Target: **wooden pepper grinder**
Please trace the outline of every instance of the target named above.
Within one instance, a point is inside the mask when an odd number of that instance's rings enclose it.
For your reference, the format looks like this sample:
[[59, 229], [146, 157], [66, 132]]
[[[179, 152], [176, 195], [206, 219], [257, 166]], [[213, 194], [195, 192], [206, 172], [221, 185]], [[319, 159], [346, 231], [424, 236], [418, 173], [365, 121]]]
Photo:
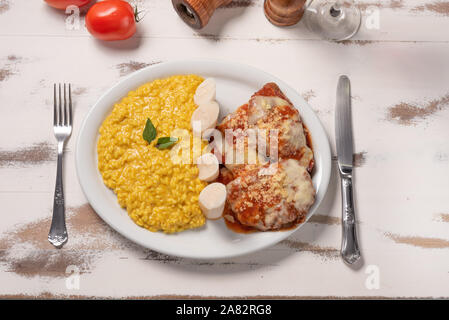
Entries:
[[172, 0], [173, 5], [178, 14], [184, 21], [186, 23], [193, 28], [200, 29], [206, 26], [214, 12], [218, 7], [223, 6], [228, 4], [233, 0]]
[[265, 0], [264, 5], [264, 11], [266, 16], [269, 21], [275, 25], [280, 26], [290, 26], [296, 24], [302, 17], [304, 13], [306, 0]]

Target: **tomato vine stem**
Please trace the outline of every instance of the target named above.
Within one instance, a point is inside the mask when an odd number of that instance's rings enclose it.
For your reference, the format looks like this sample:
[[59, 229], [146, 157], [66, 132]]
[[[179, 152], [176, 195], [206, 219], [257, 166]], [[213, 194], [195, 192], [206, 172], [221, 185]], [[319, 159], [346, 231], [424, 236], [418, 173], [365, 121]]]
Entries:
[[143, 12], [144, 12], [144, 10], [140, 11], [138, 11], [137, 4], [134, 8], [134, 14], [135, 22], [137, 22], [137, 23], [141, 21], [143, 18], [144, 17], [140, 18], [139, 19], [139, 14]]

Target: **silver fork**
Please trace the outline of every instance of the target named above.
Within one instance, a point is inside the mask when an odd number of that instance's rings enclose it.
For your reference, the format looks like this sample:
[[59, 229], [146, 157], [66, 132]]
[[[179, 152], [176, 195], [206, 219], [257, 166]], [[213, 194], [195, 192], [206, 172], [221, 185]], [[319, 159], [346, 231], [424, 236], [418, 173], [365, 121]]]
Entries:
[[53, 123], [55, 138], [56, 136], [58, 153], [57, 164], [57, 171], [55, 191], [54, 196], [53, 213], [51, 226], [48, 237], [49, 242], [53, 244], [55, 247], [60, 248], [64, 245], [68, 238], [65, 220], [65, 211], [63, 185], [62, 168], [64, 145], [70, 136], [72, 131], [72, 110], [71, 89], [71, 85], [68, 83], [68, 104], [67, 102], [66, 85], [64, 82], [63, 89], [63, 101], [62, 98], [62, 87], [60, 83], [58, 87], [59, 94], [57, 99], [57, 85], [54, 83], [54, 123]]

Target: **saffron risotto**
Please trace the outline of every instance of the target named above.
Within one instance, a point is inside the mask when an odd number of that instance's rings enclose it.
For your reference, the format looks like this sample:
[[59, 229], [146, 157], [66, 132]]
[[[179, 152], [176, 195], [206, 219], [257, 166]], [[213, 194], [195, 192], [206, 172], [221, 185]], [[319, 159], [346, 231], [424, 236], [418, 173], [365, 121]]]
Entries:
[[[174, 163], [170, 155], [171, 149], [160, 150], [154, 146], [158, 138], [171, 136], [176, 129], [188, 130], [188, 140], [193, 140], [190, 120], [196, 106], [192, 100], [196, 89], [204, 79], [196, 75], [178, 75], [162, 79], [158, 79], [141, 86], [134, 91], [130, 91], [120, 102], [115, 104], [112, 111], [104, 121], [99, 130], [100, 135], [97, 146], [98, 158], [98, 167], [102, 175], [104, 183], [116, 193], [119, 204], [127, 210], [129, 216], [136, 224], [153, 232], [160, 231], [167, 233], [173, 233], [205, 225], [205, 218], [198, 204], [199, 193], [208, 184], [198, 179], [198, 167], [194, 164], [186, 164]], [[157, 129], [157, 137], [150, 144], [142, 138], [142, 134], [148, 117]], [[188, 143], [191, 153], [194, 144]]]

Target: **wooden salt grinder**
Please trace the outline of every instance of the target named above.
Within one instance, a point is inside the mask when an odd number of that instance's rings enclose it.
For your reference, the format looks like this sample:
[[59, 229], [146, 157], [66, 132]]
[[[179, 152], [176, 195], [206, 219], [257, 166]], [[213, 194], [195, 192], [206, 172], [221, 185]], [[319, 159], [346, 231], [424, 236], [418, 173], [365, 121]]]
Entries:
[[172, 0], [172, 3], [179, 16], [184, 20], [184, 22], [193, 28], [200, 29], [206, 26], [214, 12], [218, 7], [223, 6], [228, 4], [233, 0]]
[[302, 17], [304, 13], [305, 5], [306, 0], [265, 0], [264, 5], [264, 11], [266, 16], [269, 21], [275, 25], [280, 26], [290, 26], [296, 24]]

